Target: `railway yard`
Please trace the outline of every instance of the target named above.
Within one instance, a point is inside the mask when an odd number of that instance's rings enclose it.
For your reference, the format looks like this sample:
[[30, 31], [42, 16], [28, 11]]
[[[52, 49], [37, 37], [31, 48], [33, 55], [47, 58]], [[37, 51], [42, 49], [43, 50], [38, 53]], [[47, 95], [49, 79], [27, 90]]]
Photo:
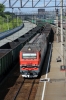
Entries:
[[[29, 26], [30, 28], [26, 29], [22, 29], [18, 34], [18, 32], [13, 35], [8, 37], [5, 39], [0, 41], [0, 51], [1, 49], [0, 54], [0, 59], [4, 56], [5, 49], [8, 49], [11, 54], [10, 55], [8, 54], [7, 58], [9, 62], [10, 63], [6, 63], [5, 57], [3, 58], [4, 60], [0, 60], [0, 62], [2, 64], [2, 68], [0, 68], [0, 73], [1, 77], [2, 77], [6, 77], [0, 80], [0, 100], [66, 100], [66, 85], [65, 76], [65, 72], [60, 71], [60, 66], [62, 65], [62, 61], [61, 62], [57, 62], [56, 59], [57, 59], [59, 55], [62, 60], [62, 56], [60, 49], [61, 49], [61, 44], [59, 41], [57, 44], [56, 39], [55, 28], [54, 30], [52, 26], [51, 29], [48, 24], [48, 27], [46, 26], [39, 27], [34, 24], [32, 24], [32, 27], [30, 22], [26, 23], [28, 24], [25, 23], [25, 27]], [[21, 74], [20, 73], [20, 68], [19, 63], [18, 56], [20, 49], [38, 33], [42, 33], [40, 32], [49, 33], [50, 33], [50, 37], [48, 45], [47, 50], [42, 66], [41, 72], [38, 78], [23, 78]], [[3, 65], [5, 64], [6, 64], [4, 70], [3, 69]], [[7, 70], [8, 71], [10, 72], [6, 75]], [[14, 56], [12, 58], [12, 52]], [[15, 59], [15, 57], [16, 53], [17, 55]], [[11, 63], [10, 61], [9, 59], [11, 59]], [[19, 46], [19, 48], [18, 48], [17, 46]], [[19, 49], [17, 50], [16, 50], [17, 48]], [[3, 64], [2, 62], [3, 62], [5, 63]], [[29, 24], [31, 25], [26, 25]], [[20, 34], [23, 33], [25, 34]], [[18, 36], [19, 33], [19, 38]], [[18, 44], [20, 45], [16, 45], [17, 44]], [[13, 63], [12, 61], [13, 58]], [[8, 68], [7, 66], [8, 64]], [[10, 69], [11, 71], [9, 71]], [[45, 30], [47, 31], [44, 31]], [[5, 46], [2, 46], [3, 45]], [[3, 50], [4, 49], [4, 52]], [[10, 65], [10, 68], [9, 67]]]

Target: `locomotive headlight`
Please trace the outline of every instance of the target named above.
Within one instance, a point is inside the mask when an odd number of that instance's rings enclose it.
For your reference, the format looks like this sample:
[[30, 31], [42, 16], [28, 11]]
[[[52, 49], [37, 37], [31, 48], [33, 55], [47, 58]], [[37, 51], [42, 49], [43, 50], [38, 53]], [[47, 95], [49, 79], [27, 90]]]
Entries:
[[31, 51], [31, 48], [29, 46], [28, 50]]

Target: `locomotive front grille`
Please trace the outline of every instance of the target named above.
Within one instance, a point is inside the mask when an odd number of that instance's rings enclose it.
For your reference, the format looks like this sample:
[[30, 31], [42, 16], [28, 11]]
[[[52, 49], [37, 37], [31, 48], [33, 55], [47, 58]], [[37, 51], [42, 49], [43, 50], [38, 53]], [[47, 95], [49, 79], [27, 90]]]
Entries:
[[38, 68], [38, 66], [26, 65], [28, 66], [21, 66], [21, 68]]

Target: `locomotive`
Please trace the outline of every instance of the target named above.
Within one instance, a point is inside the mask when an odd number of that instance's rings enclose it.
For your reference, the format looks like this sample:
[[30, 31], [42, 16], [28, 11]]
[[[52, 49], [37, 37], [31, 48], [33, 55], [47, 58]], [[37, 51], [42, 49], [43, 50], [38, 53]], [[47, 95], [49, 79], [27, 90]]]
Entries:
[[19, 57], [20, 61], [19, 59], [20, 65], [20, 72], [22, 75], [22, 77], [29, 78], [33, 78], [38, 77], [39, 73], [40, 73], [43, 61], [44, 60], [47, 49], [47, 45], [48, 43], [46, 34], [42, 33], [40, 34], [39, 32], [35, 37], [24, 46], [21, 50], [19, 54]]

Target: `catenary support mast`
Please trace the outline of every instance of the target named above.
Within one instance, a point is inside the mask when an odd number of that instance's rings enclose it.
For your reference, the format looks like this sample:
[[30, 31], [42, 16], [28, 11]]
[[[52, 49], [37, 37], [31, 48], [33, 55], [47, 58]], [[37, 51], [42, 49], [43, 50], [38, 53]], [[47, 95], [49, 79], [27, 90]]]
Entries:
[[63, 10], [63, 0], [61, 0], [61, 46], [62, 58], [62, 66], [63, 64], [63, 57], [64, 59], [63, 54], [63, 18], [62, 20], [63, 16], [62, 18], [63, 14], [62, 12]]

